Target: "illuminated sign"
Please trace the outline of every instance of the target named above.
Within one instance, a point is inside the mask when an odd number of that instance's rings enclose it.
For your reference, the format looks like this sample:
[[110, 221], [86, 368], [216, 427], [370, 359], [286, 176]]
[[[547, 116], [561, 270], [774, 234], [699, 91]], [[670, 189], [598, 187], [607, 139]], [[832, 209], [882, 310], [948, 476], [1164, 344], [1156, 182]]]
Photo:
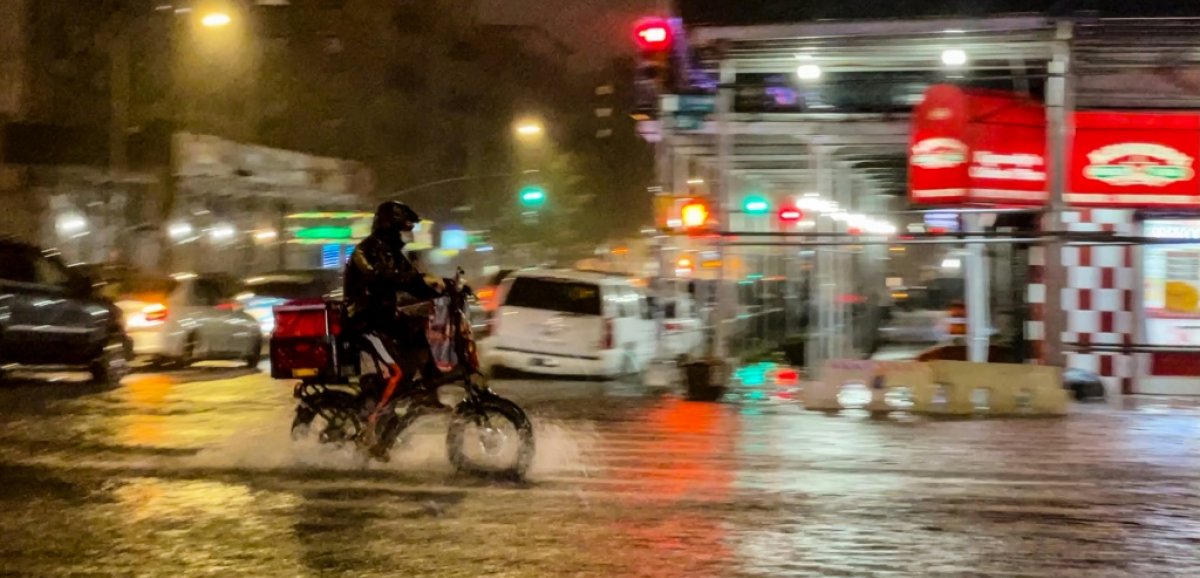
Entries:
[[911, 164], [924, 169], [940, 169], [953, 168], [961, 165], [966, 162], [968, 154], [968, 146], [960, 140], [949, 138], [931, 138], [920, 141], [912, 147], [911, 156]]
[[1180, 181], [1194, 179], [1193, 158], [1171, 147], [1148, 143], [1123, 143], [1106, 146], [1087, 154], [1090, 164], [1083, 168], [1083, 173], [1087, 178], [1102, 181], [1113, 186], [1134, 186], [1138, 185], [1161, 187]]
[[325, 226], [321, 227], [312, 227], [299, 229], [294, 232], [297, 239], [312, 240], [344, 240], [353, 238], [353, 229], [350, 227]]
[[468, 249], [469, 244], [469, 238], [468, 234], [465, 230], [456, 228], [445, 228], [441, 234], [441, 249], [457, 251]]

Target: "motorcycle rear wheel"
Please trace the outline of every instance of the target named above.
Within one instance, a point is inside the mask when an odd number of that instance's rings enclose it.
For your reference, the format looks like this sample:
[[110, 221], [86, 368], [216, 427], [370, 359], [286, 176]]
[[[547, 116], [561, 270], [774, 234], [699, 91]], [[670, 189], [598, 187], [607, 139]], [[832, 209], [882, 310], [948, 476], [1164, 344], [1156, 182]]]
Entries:
[[318, 439], [320, 443], [343, 443], [355, 439], [363, 429], [358, 397], [350, 393], [331, 390], [303, 399], [297, 406], [291, 429], [293, 439], [302, 439], [312, 431], [312, 424], [320, 422]]

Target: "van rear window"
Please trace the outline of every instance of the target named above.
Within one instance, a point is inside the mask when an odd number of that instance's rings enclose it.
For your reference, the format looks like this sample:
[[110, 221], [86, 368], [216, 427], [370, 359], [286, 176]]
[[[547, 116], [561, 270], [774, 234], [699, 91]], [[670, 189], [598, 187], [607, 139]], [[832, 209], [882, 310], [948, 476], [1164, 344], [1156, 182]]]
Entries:
[[570, 281], [524, 277], [520, 277], [515, 280], [505, 299], [505, 305], [509, 306], [539, 309], [582, 315], [602, 315], [599, 287], [594, 284]]

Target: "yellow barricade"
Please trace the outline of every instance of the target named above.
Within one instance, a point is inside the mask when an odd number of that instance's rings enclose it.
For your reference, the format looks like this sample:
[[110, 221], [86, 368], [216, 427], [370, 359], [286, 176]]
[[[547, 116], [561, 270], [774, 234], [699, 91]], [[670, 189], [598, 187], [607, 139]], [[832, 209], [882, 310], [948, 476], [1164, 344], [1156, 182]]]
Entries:
[[[845, 360], [829, 360], [822, 368], [819, 380], [804, 384], [802, 399], [807, 410], [832, 411], [843, 409], [837, 397], [843, 387], [850, 384], [862, 384], [871, 391], [871, 400], [866, 408], [875, 413], [895, 410], [886, 400], [887, 390], [906, 387], [911, 391], [912, 413], [934, 413], [952, 415], [971, 415], [976, 410], [971, 396], [978, 390], [987, 391], [989, 415], [1011, 415], [1022, 413], [1045, 415], [1066, 415], [1071, 396], [1062, 384], [1062, 372], [1059, 368], [1033, 365], [978, 363], [958, 361], [908, 362]], [[939, 391], [944, 393], [944, 404], [936, 405], [935, 400]], [[1022, 397], [1026, 398], [1028, 411], [1022, 412]]]

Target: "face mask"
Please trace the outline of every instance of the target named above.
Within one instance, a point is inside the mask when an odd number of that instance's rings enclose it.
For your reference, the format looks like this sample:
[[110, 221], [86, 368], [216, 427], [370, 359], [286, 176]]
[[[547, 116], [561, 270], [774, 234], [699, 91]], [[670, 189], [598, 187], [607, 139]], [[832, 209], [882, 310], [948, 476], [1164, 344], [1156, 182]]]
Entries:
[[402, 231], [400, 234], [400, 238], [403, 243], [409, 244], [414, 242], [415, 236], [413, 231]]

